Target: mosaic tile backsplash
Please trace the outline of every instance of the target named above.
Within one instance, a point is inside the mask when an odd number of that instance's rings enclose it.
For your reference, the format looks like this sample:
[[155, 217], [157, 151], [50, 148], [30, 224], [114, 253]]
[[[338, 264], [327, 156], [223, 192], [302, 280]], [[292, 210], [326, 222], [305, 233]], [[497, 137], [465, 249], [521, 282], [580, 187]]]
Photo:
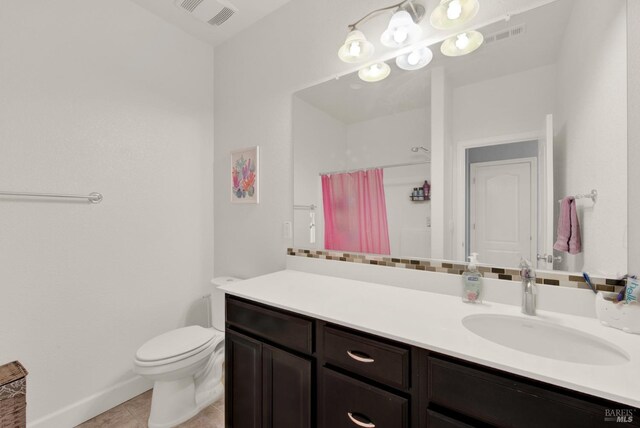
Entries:
[[[288, 248], [287, 255], [294, 256], [375, 265], [435, 272], [457, 275], [461, 275], [466, 268], [466, 264], [440, 261], [415, 259], [408, 259], [366, 254], [347, 253], [322, 250], [312, 250]], [[536, 271], [536, 282], [540, 284], [588, 289], [586, 282], [582, 276], [564, 272], [546, 272]], [[510, 281], [522, 281], [518, 269], [495, 267], [479, 264], [478, 269], [484, 277]], [[591, 276], [592, 281], [598, 291], [620, 292], [624, 285], [624, 280]]]

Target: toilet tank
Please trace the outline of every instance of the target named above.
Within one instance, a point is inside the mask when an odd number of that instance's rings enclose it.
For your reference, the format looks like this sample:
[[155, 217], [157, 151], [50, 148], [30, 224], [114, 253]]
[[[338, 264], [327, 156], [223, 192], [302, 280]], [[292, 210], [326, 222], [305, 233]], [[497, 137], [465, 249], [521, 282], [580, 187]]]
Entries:
[[211, 314], [212, 326], [219, 331], [225, 331], [225, 293], [217, 288], [232, 282], [241, 281], [240, 279], [232, 277], [216, 277], [211, 280], [213, 287], [211, 295]]

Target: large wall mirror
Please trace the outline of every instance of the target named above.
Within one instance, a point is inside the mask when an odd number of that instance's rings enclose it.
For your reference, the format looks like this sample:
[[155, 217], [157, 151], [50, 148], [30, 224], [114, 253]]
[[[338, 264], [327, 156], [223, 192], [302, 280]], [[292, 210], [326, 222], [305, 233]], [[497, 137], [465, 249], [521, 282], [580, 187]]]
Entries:
[[534, 262], [539, 269], [595, 273], [614, 276], [627, 272], [627, 63], [626, 0], [554, 0], [477, 29], [484, 35], [484, 43], [473, 53], [457, 57], [443, 56], [439, 44], [432, 46], [434, 58], [426, 68], [404, 72], [390, 59], [391, 75], [375, 84], [362, 81], [355, 72], [297, 92], [293, 101], [294, 174], [294, 247], [391, 255], [397, 257], [464, 261], [472, 253], [478, 253], [480, 262], [507, 267], [518, 266], [521, 256]]

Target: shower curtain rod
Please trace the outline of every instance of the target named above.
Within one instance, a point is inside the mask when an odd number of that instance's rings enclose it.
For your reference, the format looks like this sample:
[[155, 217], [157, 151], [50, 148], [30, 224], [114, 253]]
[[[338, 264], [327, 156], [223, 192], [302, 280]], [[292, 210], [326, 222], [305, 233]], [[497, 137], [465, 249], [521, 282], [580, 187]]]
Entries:
[[356, 172], [361, 171], [365, 171], [375, 169], [382, 169], [400, 167], [412, 166], [416, 165], [429, 164], [432, 162], [430, 161], [421, 161], [419, 162], [406, 163], [396, 164], [391, 164], [379, 166], [360, 168], [349, 170], [333, 171], [327, 172], [323, 172], [319, 173], [320, 176]]

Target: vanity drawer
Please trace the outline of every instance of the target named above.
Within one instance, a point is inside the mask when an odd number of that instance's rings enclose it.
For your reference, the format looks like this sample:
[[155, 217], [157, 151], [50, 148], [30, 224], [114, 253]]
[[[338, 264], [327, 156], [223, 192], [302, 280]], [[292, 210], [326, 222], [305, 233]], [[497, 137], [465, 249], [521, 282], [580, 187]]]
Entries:
[[396, 346], [374, 339], [327, 326], [324, 330], [324, 353], [326, 361], [334, 365], [382, 383], [401, 389], [409, 389], [410, 349]]
[[320, 414], [321, 428], [356, 428], [360, 427], [369, 428], [379, 427], [388, 428], [409, 428], [409, 404], [407, 399], [356, 380], [326, 368], [322, 368], [322, 379], [323, 383]]
[[432, 357], [428, 357], [428, 398], [430, 402], [486, 423], [502, 427], [533, 428], [544, 427], [548, 428], [573, 426], [582, 427], [603, 427], [606, 407], [590, 402], [571, 397], [558, 392], [547, 390], [532, 384], [514, 378], [507, 375], [502, 376], [490, 371], [485, 371]]
[[309, 354], [313, 353], [313, 320], [296, 315], [233, 298], [227, 297], [226, 302], [226, 318], [227, 324], [275, 343], [297, 351]]
[[427, 410], [427, 428], [473, 428], [473, 426], [440, 413], [432, 410]]

